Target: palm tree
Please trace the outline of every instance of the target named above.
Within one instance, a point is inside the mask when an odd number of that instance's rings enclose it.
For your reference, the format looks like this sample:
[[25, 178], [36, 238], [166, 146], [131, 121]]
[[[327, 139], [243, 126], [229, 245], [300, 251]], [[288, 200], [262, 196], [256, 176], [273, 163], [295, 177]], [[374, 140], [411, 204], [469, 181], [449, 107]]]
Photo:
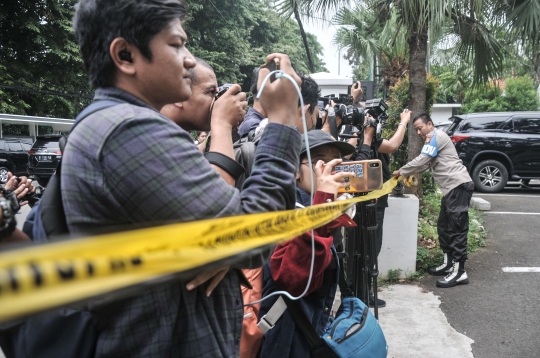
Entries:
[[395, 85], [408, 71], [408, 47], [404, 33], [397, 30], [396, 12], [392, 15], [385, 26], [381, 26], [377, 19], [377, 15], [374, 9], [366, 7], [361, 4], [354, 9], [343, 8], [339, 11], [334, 19], [335, 24], [341, 26], [334, 37], [334, 42], [339, 46], [346, 49], [346, 57], [350, 62], [358, 65], [362, 62], [372, 68], [372, 73], [376, 73], [379, 64], [382, 69], [382, 75], [384, 79], [384, 87], [388, 88]]
[[316, 71], [309, 47], [306, 34], [303, 27], [302, 18], [318, 17], [320, 15], [334, 11], [343, 6], [347, 5], [350, 2], [347, 0], [278, 0], [275, 4], [281, 16], [289, 18], [293, 15], [298, 24], [303, 43], [308, 61], [309, 70], [312, 74]]
[[[408, 63], [410, 104], [409, 108], [414, 116], [425, 111], [426, 97], [426, 65], [428, 58], [428, 38], [432, 43], [451, 34], [455, 35], [458, 40], [456, 48], [456, 55], [466, 62], [473, 63], [475, 83], [483, 83], [490, 77], [500, 72], [503, 56], [503, 52], [499, 44], [484, 24], [494, 11], [493, 1], [483, 0], [473, 0], [465, 2], [458, 0], [366, 0], [360, 8], [366, 8], [376, 15], [376, 19], [369, 28], [375, 28], [377, 22], [382, 27], [381, 34], [389, 34], [393, 32], [395, 39], [406, 37], [409, 57]], [[408, 138], [408, 160], [412, 160], [420, 153], [422, 145], [420, 138], [416, 135], [411, 121], [409, 125]]]

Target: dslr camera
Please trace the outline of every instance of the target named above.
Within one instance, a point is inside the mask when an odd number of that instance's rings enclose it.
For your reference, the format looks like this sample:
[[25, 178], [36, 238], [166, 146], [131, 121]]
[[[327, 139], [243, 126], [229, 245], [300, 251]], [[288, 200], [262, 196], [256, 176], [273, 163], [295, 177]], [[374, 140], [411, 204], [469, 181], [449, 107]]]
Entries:
[[233, 86], [233, 84], [229, 83], [225, 83], [218, 87], [215, 96], [215, 100], [218, 100], [223, 94], [229, 90], [229, 88]]

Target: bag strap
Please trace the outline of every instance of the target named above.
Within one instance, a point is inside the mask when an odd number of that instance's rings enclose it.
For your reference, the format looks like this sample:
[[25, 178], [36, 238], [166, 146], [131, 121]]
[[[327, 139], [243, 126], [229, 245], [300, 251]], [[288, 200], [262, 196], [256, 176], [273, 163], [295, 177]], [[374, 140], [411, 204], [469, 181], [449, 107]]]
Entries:
[[295, 300], [291, 300], [287, 297], [282, 296], [287, 306], [289, 313], [292, 317], [308, 342], [313, 355], [317, 358], [336, 358], [335, 354], [327, 344], [317, 333], [310, 321], [305, 314], [299, 302]]
[[[75, 119], [75, 121], [69, 133], [70, 134], [79, 123], [84, 119], [90, 115], [94, 113], [103, 109], [117, 105], [122, 103], [122, 102], [111, 100], [99, 100], [93, 102], [79, 113]], [[61, 137], [59, 141], [60, 151], [63, 153], [65, 146], [67, 143], [67, 137]], [[58, 171], [60, 168], [60, 162], [57, 167]]]
[[[47, 237], [57, 236], [65, 234], [69, 232], [62, 200], [60, 180], [62, 159], [57, 163], [56, 173], [53, 174], [41, 199], [41, 206], [40, 215], [44, 231]], [[121, 103], [121, 102], [110, 100], [103, 100], [94, 102], [84, 109], [76, 118], [75, 122], [70, 131], [70, 134], [78, 123], [90, 115], [98, 111]], [[67, 137], [61, 137], [59, 141], [60, 150], [63, 154], [67, 141]]]

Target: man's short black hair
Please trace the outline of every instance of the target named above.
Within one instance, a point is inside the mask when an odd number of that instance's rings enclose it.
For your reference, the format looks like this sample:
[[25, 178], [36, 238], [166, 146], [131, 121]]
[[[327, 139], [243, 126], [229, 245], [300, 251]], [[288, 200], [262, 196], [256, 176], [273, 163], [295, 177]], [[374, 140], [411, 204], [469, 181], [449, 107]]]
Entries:
[[304, 103], [304, 105], [310, 104], [309, 113], [312, 114], [318, 104], [318, 99], [320, 96], [320, 90], [318, 84], [308, 75], [303, 75], [300, 77], [302, 81], [301, 92]]
[[187, 9], [182, 0], [80, 0], [75, 6], [75, 13], [73, 21], [73, 29], [78, 42], [85, 70], [89, 78], [90, 85], [94, 88], [99, 87], [112, 86], [115, 80], [116, 68], [109, 53], [109, 48], [114, 38], [123, 38], [129, 43], [137, 47], [143, 56], [151, 62], [152, 58], [150, 43], [153, 37], [163, 30], [173, 21], [177, 19], [183, 20], [187, 14]]
[[200, 58], [196, 57], [195, 58], [196, 62], [196, 66], [189, 69], [189, 71], [191, 82], [191, 86], [193, 86], [199, 83], [196, 71], [197, 73], [197, 67], [200, 66], [205, 67], [213, 71], [214, 73], [214, 70], [212, 66], [205, 61]]
[[427, 124], [430, 122], [434, 123], [433, 122], [430, 116], [426, 113], [423, 113], [418, 115], [413, 119], [413, 123], [418, 120], [423, 120], [421, 121], [425, 124]]
[[250, 92], [251, 92], [254, 100], [258, 92], [257, 86], [258, 82], [258, 76], [260, 67], [255, 67], [253, 71], [252, 76], [250, 88]]

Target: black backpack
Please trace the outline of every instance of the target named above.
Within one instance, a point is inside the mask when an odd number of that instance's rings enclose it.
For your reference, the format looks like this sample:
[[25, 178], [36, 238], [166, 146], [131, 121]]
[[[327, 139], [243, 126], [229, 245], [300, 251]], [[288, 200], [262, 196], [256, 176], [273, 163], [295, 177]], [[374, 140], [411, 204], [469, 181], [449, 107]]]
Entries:
[[[69, 233], [64, 209], [62, 201], [60, 180], [61, 172], [61, 164], [62, 160], [60, 159], [55, 172], [50, 179], [42, 197], [29, 213], [23, 227], [23, 231], [35, 242], [47, 242], [52, 236], [62, 236]], [[94, 102], [87, 107], [77, 116], [70, 133], [86, 117], [100, 110], [119, 104], [120, 102], [109, 100], [101, 100]], [[63, 154], [67, 141], [67, 137], [62, 137], [59, 142], [60, 149]]]

